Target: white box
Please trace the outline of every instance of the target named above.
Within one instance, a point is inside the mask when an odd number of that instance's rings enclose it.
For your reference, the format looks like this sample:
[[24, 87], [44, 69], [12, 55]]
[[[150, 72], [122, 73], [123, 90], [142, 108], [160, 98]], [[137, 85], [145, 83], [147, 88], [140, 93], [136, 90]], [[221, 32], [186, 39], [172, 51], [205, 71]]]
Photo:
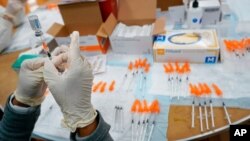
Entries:
[[[152, 53], [153, 40], [153, 36], [165, 33], [165, 18], [156, 18], [156, 13], [157, 1], [153, 0], [121, 0], [118, 4], [118, 16], [116, 17], [115, 18], [113, 14], [110, 14], [109, 18], [107, 19], [103, 25], [104, 29], [104, 31], [108, 34], [110, 41], [111, 47], [113, 52], [117, 53], [128, 54], [147, 54]], [[115, 31], [116, 27], [119, 23], [123, 23], [127, 26], [137, 26], [150, 25], [154, 25], [151, 31], [151, 35], [138, 36], [138, 35], [133, 37], [131, 36], [127, 36], [129, 35], [125, 33], [124, 32], [125, 36], [113, 35], [113, 31]]]
[[[219, 0], [201, 0], [197, 1], [199, 2], [199, 7], [202, 8], [204, 12], [203, 13], [202, 24], [204, 25], [215, 24], [219, 22], [220, 21], [221, 11], [220, 4]], [[192, 7], [193, 0], [189, 2], [189, 8]]]
[[174, 22], [175, 23], [183, 23], [185, 19], [185, 6], [174, 6], [167, 8], [169, 9], [169, 13], [171, 18]]
[[126, 37], [110, 36], [110, 41], [112, 48], [113, 52], [115, 52], [125, 54], [150, 54], [152, 53], [152, 49], [153, 41], [152, 35], [148, 36], [141, 36], [129, 37], [131, 38]]
[[174, 31], [169, 31], [164, 35], [158, 35], [155, 40], [153, 48], [154, 54], [154, 61], [157, 62], [185, 62], [187, 61], [191, 63], [216, 63], [218, 62], [219, 52], [219, 45], [217, 35], [215, 30], [172, 30]]

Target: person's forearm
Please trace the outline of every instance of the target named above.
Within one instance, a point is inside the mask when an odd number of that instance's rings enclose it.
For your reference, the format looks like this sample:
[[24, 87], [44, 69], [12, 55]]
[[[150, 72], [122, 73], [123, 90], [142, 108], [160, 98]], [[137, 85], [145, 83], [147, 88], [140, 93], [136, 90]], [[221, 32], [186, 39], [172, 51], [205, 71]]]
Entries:
[[0, 140], [7, 140], [16, 141], [25, 140], [29, 140], [33, 130], [35, 124], [39, 116], [40, 112], [40, 106], [32, 107], [26, 107], [26, 109], [24, 110], [16, 108], [15, 107], [15, 106], [23, 108], [28, 105], [26, 105], [17, 101], [12, 97], [12, 102], [11, 100], [10, 102], [11, 98], [10, 96], [7, 101], [7, 103], [5, 107], [4, 114], [2, 121], [0, 123]]
[[15, 96], [12, 101], [12, 104], [18, 106], [22, 107], [26, 107], [26, 108], [30, 107], [30, 106], [18, 101], [19, 100], [16, 100]]
[[98, 122], [97, 117], [94, 121], [94, 122], [87, 126], [82, 128], [77, 128], [77, 130], [76, 131], [79, 137], [85, 137], [91, 135], [96, 129], [98, 125]]
[[104, 120], [99, 112], [97, 111], [98, 114], [94, 122], [91, 124], [83, 128], [79, 128], [75, 133], [71, 133], [71, 140], [76, 141], [90, 141], [94, 140], [99, 141], [113, 141], [113, 140], [109, 133], [110, 127]]

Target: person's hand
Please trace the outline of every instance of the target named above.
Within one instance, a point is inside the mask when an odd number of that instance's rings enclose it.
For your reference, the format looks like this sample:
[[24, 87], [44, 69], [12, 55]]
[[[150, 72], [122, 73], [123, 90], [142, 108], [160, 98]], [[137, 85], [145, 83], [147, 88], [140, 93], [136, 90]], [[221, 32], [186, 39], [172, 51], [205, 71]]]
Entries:
[[[64, 45], [60, 45], [62, 46], [55, 48], [53, 52], [51, 54], [53, 59], [52, 61], [58, 70], [59, 72], [63, 72], [65, 68], [66, 62], [64, 63], [62, 62], [67, 61], [68, 56], [64, 53], [67, 53], [69, 51], [69, 47]], [[62, 55], [64, 56], [59, 56]]]
[[43, 71], [44, 59], [42, 58], [37, 58], [35, 59], [27, 60], [22, 63], [21, 68], [19, 73], [19, 77], [18, 86], [15, 92], [14, 93], [15, 99], [23, 104], [30, 106], [36, 106], [41, 104], [44, 99], [44, 93], [47, 87], [44, 81], [43, 76]]
[[69, 51], [69, 47], [64, 45], [62, 45], [60, 46], [55, 48], [53, 52], [51, 53], [52, 57], [55, 56], [59, 56], [60, 54], [67, 53]]
[[[93, 80], [93, 77], [91, 65], [87, 61], [87, 60], [80, 55], [79, 42], [79, 33], [74, 31], [71, 35], [71, 41], [70, 48], [68, 53], [61, 54], [53, 59], [52, 61], [48, 60], [45, 61], [44, 70], [44, 78], [50, 90], [56, 101], [60, 107], [64, 117], [63, 122], [65, 126], [71, 129], [71, 132], [75, 132], [77, 128], [82, 128], [87, 126], [94, 122], [96, 118], [97, 114], [96, 110], [93, 107], [91, 103], [91, 92]], [[59, 66], [67, 61], [67, 67], [63, 73], [60, 73], [56, 67]]]
[[3, 17], [8, 20], [14, 24], [14, 26], [17, 26], [24, 22], [25, 16], [25, 5], [27, 1], [28, 0], [9, 0], [4, 13]]

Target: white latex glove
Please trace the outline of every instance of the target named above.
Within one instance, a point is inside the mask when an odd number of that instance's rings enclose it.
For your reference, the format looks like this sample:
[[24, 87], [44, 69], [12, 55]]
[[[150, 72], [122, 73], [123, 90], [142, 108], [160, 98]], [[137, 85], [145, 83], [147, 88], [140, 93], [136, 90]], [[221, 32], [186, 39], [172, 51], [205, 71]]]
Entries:
[[0, 52], [9, 46], [11, 42], [12, 36], [12, 30], [13, 26], [12, 23], [11, 23], [7, 20], [3, 19], [5, 18], [0, 17]]
[[60, 54], [67, 53], [69, 51], [69, 47], [64, 45], [62, 45], [60, 46], [55, 48], [53, 52], [50, 54], [53, 56], [59, 56]]
[[64, 71], [65, 67], [65, 64], [67, 61], [68, 56], [66, 55], [58, 57], [56, 56], [62, 55], [60, 54], [67, 53], [69, 51], [69, 47], [64, 45], [61, 46], [56, 48], [55, 48], [51, 55], [52, 55], [53, 60], [52, 61], [56, 67], [60, 72]]
[[7, 5], [6, 8], [5, 14], [10, 21], [15, 25], [13, 26], [17, 26], [19, 25], [24, 21], [25, 15], [25, 5], [27, 0], [9, 0]]
[[[91, 103], [91, 91], [92, 87], [93, 79], [92, 69], [89, 63], [80, 55], [79, 42], [79, 32], [73, 32], [71, 35], [71, 42], [69, 52], [66, 54], [62, 54], [52, 60], [53, 61], [46, 60], [44, 67], [44, 78], [50, 90], [56, 101], [60, 107], [64, 117], [63, 123], [66, 127], [70, 128], [71, 132], [75, 132], [77, 128], [81, 128], [86, 126], [92, 123], [95, 119], [97, 115], [96, 111], [93, 107]], [[56, 66], [67, 61], [68, 66], [67, 70], [60, 74], [56, 68]]]
[[44, 94], [47, 87], [44, 81], [43, 76], [43, 71], [44, 59], [42, 58], [35, 58], [37, 59], [32, 59], [24, 61], [21, 66], [20, 72], [19, 73], [19, 77], [18, 86], [15, 92], [14, 93], [15, 97], [18, 101], [30, 106], [36, 106], [41, 104], [44, 99]]

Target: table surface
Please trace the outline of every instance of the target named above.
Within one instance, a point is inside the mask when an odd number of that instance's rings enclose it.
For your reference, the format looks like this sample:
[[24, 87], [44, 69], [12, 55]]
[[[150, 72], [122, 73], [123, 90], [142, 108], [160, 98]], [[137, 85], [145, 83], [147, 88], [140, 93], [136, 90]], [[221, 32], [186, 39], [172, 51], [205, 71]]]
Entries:
[[11, 67], [12, 64], [17, 58], [20, 53], [24, 51], [18, 51], [13, 53], [8, 54], [0, 55], [0, 83], [1, 81], [0, 88], [0, 104], [4, 105], [8, 96], [16, 89], [17, 83], [17, 74]]
[[[179, 101], [176, 96], [172, 94], [166, 89], [166, 82], [167, 77], [164, 73], [163, 68], [161, 63], [154, 63], [148, 76], [147, 88], [142, 94], [135, 85], [134, 91], [130, 92], [123, 91], [119, 93], [115, 92], [111, 93], [107, 92], [103, 94], [99, 93], [92, 93], [92, 103], [96, 109], [98, 109], [104, 118], [112, 127], [114, 118], [112, 112], [115, 105], [120, 105], [124, 106], [125, 112], [125, 125], [127, 125], [124, 130], [127, 132], [121, 134], [116, 132], [111, 127], [110, 133], [115, 140], [131, 140], [130, 123], [131, 119], [130, 108], [135, 98], [151, 101], [154, 99], [160, 100], [161, 112], [156, 121], [156, 127], [153, 133], [152, 140], [164, 140], [167, 138], [166, 129], [170, 129], [167, 132], [172, 131], [177, 131], [171, 134], [171, 138], [178, 137], [182, 130], [186, 132], [186, 136], [179, 136], [182, 137], [195, 136], [199, 134], [198, 130], [194, 130], [193, 134], [188, 134], [180, 125], [178, 129], [172, 127], [176, 122], [170, 119], [172, 116], [173, 111], [181, 111], [178, 109], [169, 109], [170, 105], [174, 104], [187, 106], [192, 104], [192, 100], [189, 94], [181, 95]], [[226, 80], [227, 77], [233, 80], [232, 84], [238, 83], [238, 80], [235, 80], [234, 77], [249, 75], [249, 72], [243, 70], [239, 72], [231, 67], [230, 72], [227, 67], [227, 72], [225, 73], [224, 65], [228, 63], [221, 63], [212, 65], [204, 64], [191, 64], [192, 73], [190, 75], [190, 82], [198, 82], [202, 80], [204, 82], [214, 82], [219, 84], [225, 92], [223, 101], [230, 107], [249, 109], [250, 107], [250, 94], [248, 90], [244, 93], [235, 95], [233, 88], [227, 86], [229, 82], [220, 80], [222, 79]], [[64, 129], [60, 126], [60, 120], [62, 119], [62, 115], [58, 106], [51, 95], [48, 96], [42, 105], [42, 110], [41, 115], [35, 127], [34, 134], [51, 139], [60, 139], [67, 140], [68, 134], [67, 135], [68, 130]], [[101, 80], [109, 83], [113, 80], [116, 80], [117, 87], [121, 85], [122, 79], [121, 77], [127, 72], [127, 64], [136, 58], [143, 58], [149, 56], [133, 55], [118, 55], [111, 52], [107, 56], [107, 68], [105, 73], [96, 75], [94, 79], [94, 84]], [[232, 110], [230, 108], [229, 112], [232, 116], [233, 121], [241, 120], [250, 115], [249, 110], [243, 110], [247, 113], [239, 114], [241, 110]], [[217, 108], [220, 109], [215, 113], [216, 117], [223, 117], [221, 118], [217, 118], [219, 123], [223, 125], [226, 123], [226, 119], [222, 116], [225, 112], [221, 112], [221, 108]], [[221, 107], [221, 99], [214, 97], [213, 100], [214, 106]], [[218, 73], [208, 77], [203, 75], [208, 73], [205, 71], [214, 72]], [[185, 109], [186, 116], [191, 114], [190, 109]], [[244, 82], [250, 82], [250, 77], [244, 77]], [[246, 89], [248, 85], [242, 85], [242, 89]], [[53, 110], [49, 110], [50, 105], [54, 106]], [[208, 134], [202, 134], [196, 137], [201, 137]], [[213, 130], [213, 132], [220, 132], [221, 130]], [[148, 60], [152, 60], [152, 58], [149, 57]], [[158, 82], [163, 82], [163, 87], [162, 84]], [[189, 121], [185, 124], [188, 125]], [[159, 91], [159, 89], [164, 91]], [[244, 92], [239, 90], [238, 90], [240, 92]], [[234, 111], [239, 111], [238, 113]], [[250, 67], [250, 65], [246, 66]]]
[[[169, 119], [169, 123], [167, 133], [168, 140], [190, 140], [197, 139], [203, 137], [207, 137], [227, 129], [229, 128], [227, 121], [224, 114], [224, 110], [222, 107], [218, 107], [214, 108], [214, 114], [216, 115], [215, 120], [216, 129], [211, 130], [211, 120], [209, 117], [209, 122], [210, 130], [204, 130], [207, 131], [202, 133], [201, 134], [200, 129], [199, 117], [197, 116], [198, 112], [198, 108], [195, 109], [196, 116], [195, 123], [195, 128], [191, 128], [191, 114], [192, 107], [190, 106], [182, 106], [172, 105], [170, 106]], [[230, 113], [231, 120], [233, 124], [237, 124], [250, 120], [250, 110], [237, 108], [228, 108], [228, 112]], [[204, 129], [206, 128], [204, 123]]]

